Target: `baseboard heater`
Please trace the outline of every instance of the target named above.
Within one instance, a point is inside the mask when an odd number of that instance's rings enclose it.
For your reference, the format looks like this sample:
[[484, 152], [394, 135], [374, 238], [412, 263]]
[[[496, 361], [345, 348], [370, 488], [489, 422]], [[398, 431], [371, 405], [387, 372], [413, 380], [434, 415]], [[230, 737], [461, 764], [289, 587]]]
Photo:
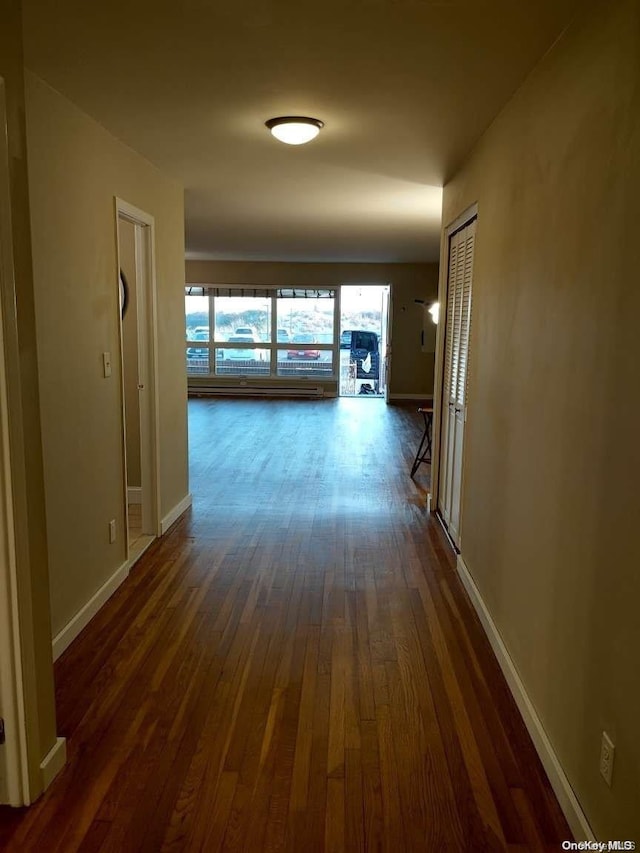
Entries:
[[309, 397], [320, 398], [324, 396], [324, 390], [322, 386], [312, 386], [306, 387], [302, 386], [268, 385], [250, 385], [222, 385], [190, 386], [188, 392], [190, 397], [211, 396], [248, 396], [271, 397]]

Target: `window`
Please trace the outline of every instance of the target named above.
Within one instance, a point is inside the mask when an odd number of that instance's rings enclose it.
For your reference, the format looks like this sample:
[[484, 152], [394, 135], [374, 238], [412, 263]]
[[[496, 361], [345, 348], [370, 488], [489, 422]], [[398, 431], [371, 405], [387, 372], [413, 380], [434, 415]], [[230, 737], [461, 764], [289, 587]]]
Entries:
[[312, 378], [332, 378], [334, 374], [335, 323], [335, 290], [298, 288], [188, 287], [186, 291], [186, 352], [187, 372], [189, 376], [258, 376]]
[[245, 335], [252, 336], [255, 342], [271, 342], [271, 299], [267, 297], [244, 296], [246, 297], [214, 296], [215, 341], [228, 341], [231, 336]]
[[288, 333], [288, 349], [279, 349], [277, 356], [277, 375], [282, 376], [331, 376], [333, 372], [334, 316], [335, 298], [297, 297], [285, 290], [285, 295], [277, 295], [277, 328]]
[[196, 343], [203, 344], [209, 342], [209, 298], [203, 295], [192, 295], [187, 292], [185, 299], [186, 317], [186, 334], [187, 346], [186, 350], [187, 368], [188, 375], [209, 375], [209, 346], [195, 346]]

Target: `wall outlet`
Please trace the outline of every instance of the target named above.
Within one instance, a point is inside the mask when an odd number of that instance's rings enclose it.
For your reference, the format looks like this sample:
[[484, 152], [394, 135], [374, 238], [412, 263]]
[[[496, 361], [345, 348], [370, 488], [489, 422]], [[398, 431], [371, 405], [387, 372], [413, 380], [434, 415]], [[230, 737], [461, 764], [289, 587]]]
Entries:
[[600, 773], [609, 787], [611, 787], [615, 752], [615, 747], [611, 739], [605, 731], [602, 735], [600, 759]]
[[112, 519], [109, 523], [109, 543], [112, 544], [116, 541], [116, 520]]
[[110, 352], [103, 352], [102, 356], [103, 360], [103, 370], [104, 378], [109, 378], [112, 374], [111, 356]]

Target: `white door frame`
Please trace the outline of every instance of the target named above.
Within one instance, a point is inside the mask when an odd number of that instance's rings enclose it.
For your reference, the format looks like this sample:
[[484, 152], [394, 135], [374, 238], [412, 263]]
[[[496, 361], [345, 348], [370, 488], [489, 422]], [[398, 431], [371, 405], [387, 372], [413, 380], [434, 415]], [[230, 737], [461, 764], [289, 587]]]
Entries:
[[[115, 202], [115, 218], [118, 255], [118, 276], [120, 252], [118, 223], [120, 218], [135, 225], [136, 285], [138, 335], [141, 453], [143, 531], [155, 536], [161, 536], [161, 516], [159, 486], [159, 406], [157, 352], [157, 308], [155, 254], [155, 221], [153, 216], [116, 197]], [[121, 381], [123, 462], [123, 495], [126, 519], [128, 512], [126, 450], [126, 431], [124, 401], [123, 338], [122, 318], [118, 303]], [[129, 558], [129, 541], [127, 532], [127, 558]], [[119, 276], [116, 284], [119, 293]]]
[[[393, 284], [389, 281], [379, 282], [368, 280], [364, 282], [352, 281], [344, 282], [338, 286], [337, 291], [335, 318], [334, 328], [337, 330], [334, 336], [338, 362], [337, 381], [337, 395], [341, 397], [341, 374], [340, 363], [341, 355], [339, 346], [341, 330], [341, 296], [343, 289], [359, 287], [375, 287], [388, 288], [387, 311], [387, 326], [385, 333], [389, 355], [389, 360], [385, 365], [385, 390], [384, 394], [385, 402], [389, 404], [390, 370], [391, 353], [392, 303]], [[383, 353], [379, 347], [378, 356], [378, 383], [380, 384], [383, 372]]]
[[[25, 701], [22, 665], [16, 551], [15, 544], [11, 464], [9, 434], [9, 415], [4, 348], [4, 320], [0, 304], [0, 716], [4, 721], [6, 742], [0, 746], [0, 803], [20, 806], [29, 802], [29, 791]], [[0, 287], [5, 285], [6, 246], [0, 246]]]
[[432, 511], [437, 512], [440, 474], [442, 437], [441, 433], [442, 419], [444, 370], [445, 362], [444, 358], [447, 322], [449, 262], [449, 245], [452, 234], [457, 231], [478, 215], [478, 203], [473, 203], [443, 229], [440, 248], [438, 301], [440, 314], [436, 334], [436, 351], [433, 404], [434, 408], [432, 438], [432, 459], [431, 490], [428, 496], [428, 501]]
[[30, 802], [24, 680], [23, 679], [18, 582], [14, 520], [14, 510], [9, 418], [4, 302], [14, 290], [14, 278], [6, 107], [4, 79], [0, 77], [0, 510], [0, 716], [4, 719], [6, 743], [0, 746], [0, 803], [21, 806]]
[[341, 318], [341, 302], [342, 284], [335, 286], [334, 311], [333, 342], [332, 356], [333, 360], [333, 374], [335, 379], [336, 387], [335, 396], [340, 398], [341, 376], [341, 359], [340, 342], [341, 328], [340, 324]]
[[387, 304], [387, 311], [385, 335], [385, 353], [379, 353], [379, 375], [381, 376], [384, 362], [384, 368], [385, 384], [384, 393], [385, 403], [389, 405], [390, 399], [390, 391], [392, 367], [392, 335], [393, 313], [393, 283], [389, 282], [384, 286], [388, 287]]

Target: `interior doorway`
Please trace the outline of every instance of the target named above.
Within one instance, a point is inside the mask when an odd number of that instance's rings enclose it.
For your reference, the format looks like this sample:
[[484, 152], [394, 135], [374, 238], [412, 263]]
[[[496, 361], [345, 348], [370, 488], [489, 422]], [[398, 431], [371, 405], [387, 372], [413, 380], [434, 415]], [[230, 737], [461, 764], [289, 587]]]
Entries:
[[386, 398], [388, 391], [388, 375], [389, 369], [388, 348], [390, 340], [390, 285], [341, 285], [340, 314], [340, 349], [339, 396], [378, 398]]
[[121, 318], [121, 350], [124, 456], [124, 478], [127, 530], [127, 557], [130, 562], [135, 561], [159, 533], [159, 521], [157, 461], [156, 368], [155, 287], [153, 269], [153, 218], [117, 199], [119, 283]]

